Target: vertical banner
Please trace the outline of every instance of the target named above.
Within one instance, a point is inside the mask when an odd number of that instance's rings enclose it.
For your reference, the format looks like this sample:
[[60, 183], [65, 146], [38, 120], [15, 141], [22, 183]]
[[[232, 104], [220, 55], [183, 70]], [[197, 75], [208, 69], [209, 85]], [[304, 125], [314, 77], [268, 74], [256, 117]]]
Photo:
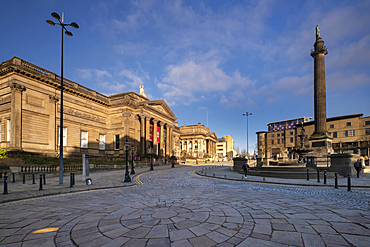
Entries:
[[160, 126], [157, 126], [157, 143], [160, 143]]
[[150, 124], [150, 129], [149, 133], [150, 131], [149, 136], [149, 141], [152, 142], [153, 142], [153, 124]]

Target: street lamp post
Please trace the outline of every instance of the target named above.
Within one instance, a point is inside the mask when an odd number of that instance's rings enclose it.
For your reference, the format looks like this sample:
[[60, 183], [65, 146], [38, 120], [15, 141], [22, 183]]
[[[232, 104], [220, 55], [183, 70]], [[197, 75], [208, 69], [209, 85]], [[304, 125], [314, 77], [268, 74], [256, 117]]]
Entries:
[[64, 27], [68, 26], [72, 26], [72, 27], [77, 29], [80, 27], [74, 22], [73, 22], [69, 24], [64, 23], [63, 13], [62, 16], [62, 20], [60, 20], [60, 16], [55, 12], [54, 12], [50, 15], [54, 18], [58, 20], [58, 23], [55, 23], [51, 20], [47, 20], [46, 22], [51, 25], [53, 26], [58, 25], [62, 27], [62, 31], [61, 52], [61, 88], [60, 115], [60, 149], [59, 170], [59, 184], [63, 184], [63, 35], [64, 37], [63, 32], [65, 29], [65, 34], [69, 36], [73, 36], [73, 34]]
[[175, 150], [173, 150], [172, 153], [173, 154], [172, 158], [172, 164], [171, 168], [172, 168], [176, 167], [174, 165], [174, 159], [175, 155], [174, 154], [175, 154]]
[[134, 147], [133, 145], [131, 149], [132, 151], [132, 161], [131, 174], [130, 172], [131, 175], [135, 174], [134, 165]]
[[130, 144], [127, 139], [126, 137], [126, 140], [124, 144], [124, 145], [126, 149], [126, 169], [125, 178], [124, 182], [131, 182], [131, 179], [129, 174], [129, 170], [128, 166], [129, 166], [128, 156], [128, 152], [129, 152], [128, 148], [130, 145]]
[[150, 143], [148, 147], [148, 152], [150, 155], [150, 163], [151, 167], [150, 165], [150, 170], [154, 170], [153, 167], [152, 157], [153, 149], [150, 145]]
[[244, 114], [242, 115], [247, 117], [247, 157], [249, 160], [249, 146], [248, 143], [249, 145], [248, 138], [248, 116], [253, 114], [249, 112], [247, 112]]

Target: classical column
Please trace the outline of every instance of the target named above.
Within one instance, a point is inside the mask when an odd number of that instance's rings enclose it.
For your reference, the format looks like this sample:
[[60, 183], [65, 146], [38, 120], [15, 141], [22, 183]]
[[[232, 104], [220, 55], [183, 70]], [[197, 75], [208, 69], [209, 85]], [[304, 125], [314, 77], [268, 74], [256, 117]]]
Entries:
[[147, 154], [147, 150], [150, 144], [150, 117], [148, 116], [147, 115], [145, 119], [146, 125], [146, 129], [145, 127], [146, 133], [145, 137], [146, 141], [145, 149], [144, 149]]
[[165, 145], [166, 155], [172, 156], [171, 141], [171, 125], [170, 127], [167, 123], [166, 128], [166, 143]]
[[57, 151], [57, 143], [56, 139], [57, 137], [56, 132], [57, 134], [56, 115], [56, 104], [59, 100], [54, 96], [49, 95], [49, 138], [49, 149], [55, 151]]
[[143, 114], [139, 114], [140, 118], [140, 144], [141, 154], [145, 154], [146, 147], [145, 146], [146, 141], [145, 138], [145, 115]]
[[153, 146], [154, 154], [158, 155], [157, 140], [157, 126], [158, 120], [154, 119], [153, 122]]
[[164, 123], [162, 122], [159, 123], [160, 127], [160, 142], [159, 146], [160, 148], [159, 153], [161, 156], [165, 156], [164, 150], [165, 152], [164, 145], [164, 135], [163, 137], [164, 131], [163, 132], [164, 128]]
[[19, 84], [12, 82], [9, 84], [11, 91], [11, 106], [10, 133], [10, 149], [13, 150], [21, 150], [22, 148], [22, 96], [22, 92], [26, 90], [25, 87]]

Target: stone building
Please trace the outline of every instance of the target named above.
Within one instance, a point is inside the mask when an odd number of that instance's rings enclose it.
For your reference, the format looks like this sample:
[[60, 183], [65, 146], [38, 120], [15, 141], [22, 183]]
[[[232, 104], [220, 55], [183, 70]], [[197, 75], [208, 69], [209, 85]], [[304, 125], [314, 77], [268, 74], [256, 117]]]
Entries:
[[[305, 148], [313, 148], [313, 142], [311, 136], [315, 131], [315, 121], [306, 121], [311, 118], [300, 118], [289, 120], [276, 122], [267, 124], [268, 128], [268, 131], [260, 131], [255, 134], [257, 134], [258, 156], [262, 158], [266, 165], [268, 160], [282, 160], [286, 159], [288, 160], [296, 158], [292, 154], [292, 149], [300, 147], [300, 141], [298, 135], [300, 131], [299, 126], [303, 123], [305, 131]], [[364, 118], [362, 114], [352, 114], [354, 115], [339, 116], [326, 119], [326, 128], [328, 131], [328, 135], [332, 140], [332, 149], [334, 153], [348, 153], [359, 154], [362, 156], [369, 156], [370, 150], [370, 116]]]
[[197, 158], [203, 158], [204, 156], [208, 156], [211, 158], [216, 158], [216, 147], [217, 137], [215, 133], [210, 131], [210, 130], [200, 123], [197, 125], [188, 125], [190, 126], [185, 125], [180, 127], [180, 144], [181, 156], [185, 156]]
[[217, 148], [216, 152], [218, 157], [221, 158], [232, 158], [234, 157], [236, 152], [235, 151], [233, 148], [233, 138], [229, 135], [225, 135], [224, 137], [220, 138], [217, 139]]
[[[130, 150], [133, 145], [137, 154], [144, 154], [148, 152], [148, 146], [152, 147], [155, 154], [162, 156], [175, 154], [180, 155], [180, 128], [175, 124], [176, 117], [164, 100], [149, 100], [144, 93], [138, 94], [134, 92], [129, 92], [106, 96], [69, 80], [64, 79], [63, 114], [63, 131], [59, 129], [60, 117], [60, 95], [61, 79], [58, 75], [18, 58], [15, 57], [0, 64], [0, 147], [9, 150], [19, 150], [56, 155], [59, 151], [59, 134], [63, 132], [63, 152], [65, 156], [88, 154], [96, 156], [117, 156], [126, 153], [124, 144], [127, 140], [130, 144]], [[145, 92], [141, 86], [140, 91]]]

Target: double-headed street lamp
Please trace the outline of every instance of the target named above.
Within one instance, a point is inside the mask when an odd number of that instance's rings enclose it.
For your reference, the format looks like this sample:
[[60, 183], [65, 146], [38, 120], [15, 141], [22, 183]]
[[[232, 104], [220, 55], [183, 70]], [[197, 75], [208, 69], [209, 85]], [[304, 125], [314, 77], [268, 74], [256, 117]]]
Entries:
[[248, 138], [248, 116], [253, 114], [251, 113], [247, 112], [244, 114], [242, 115], [247, 117], [247, 157], [249, 160], [249, 146], [248, 143], [249, 145]]
[[60, 20], [60, 16], [56, 13], [54, 12], [50, 15], [54, 18], [58, 20], [58, 23], [55, 23], [51, 20], [47, 20], [46, 22], [51, 25], [53, 26], [58, 25], [62, 27], [62, 31], [61, 52], [61, 88], [60, 115], [60, 150], [59, 171], [59, 184], [63, 184], [63, 35], [64, 37], [63, 32], [65, 29], [65, 34], [69, 36], [73, 36], [73, 34], [64, 27], [68, 26], [72, 26], [72, 27], [77, 29], [80, 27], [74, 22], [73, 22], [69, 24], [64, 23], [64, 18], [62, 13], [62, 20]]
[[131, 149], [132, 151], [132, 162], [131, 173], [129, 174], [134, 175], [135, 174], [134, 165], [134, 147], [133, 144]]
[[128, 156], [128, 151], [129, 153], [128, 147], [129, 149], [130, 144], [127, 139], [126, 137], [126, 140], [124, 144], [124, 145], [126, 149], [126, 169], [125, 178], [124, 182], [131, 182], [131, 178], [130, 177], [128, 165], [129, 165]]

